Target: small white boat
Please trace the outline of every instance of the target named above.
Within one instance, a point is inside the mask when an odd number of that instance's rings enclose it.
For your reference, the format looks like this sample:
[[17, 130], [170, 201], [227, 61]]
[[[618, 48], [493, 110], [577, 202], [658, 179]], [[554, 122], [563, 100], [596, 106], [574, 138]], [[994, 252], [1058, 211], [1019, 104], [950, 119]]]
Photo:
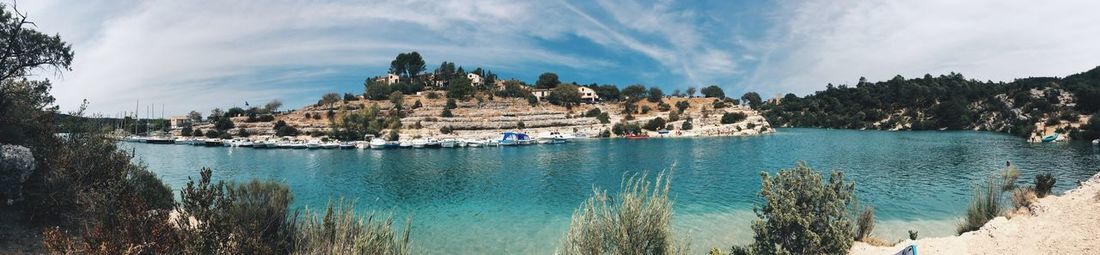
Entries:
[[1091, 141], [1093, 145], [1100, 145], [1100, 139], [1095, 139]]
[[328, 142], [326, 142], [321, 144], [321, 148], [324, 149], [336, 149], [340, 148], [340, 144], [336, 142], [332, 141]]
[[369, 148], [374, 149], [385, 149], [386, 147], [386, 141], [382, 139], [378, 138], [373, 138], [369, 143]]
[[424, 139], [415, 139], [410, 142], [412, 148], [424, 148], [427, 146], [428, 142], [428, 140]]
[[439, 142], [441, 147], [446, 148], [452, 148], [456, 147], [457, 143], [457, 140], [452, 138], [446, 138], [448, 139], [444, 139]]
[[322, 145], [320, 140], [309, 140], [305, 145], [306, 148], [309, 149], [317, 149], [321, 148], [321, 144]]
[[558, 132], [551, 132], [547, 134], [540, 135], [536, 140], [540, 144], [555, 144], [566, 143], [567, 139], [562, 135]]
[[463, 142], [467, 145], [465, 146], [469, 147], [476, 148], [485, 146], [486, 142], [481, 140], [467, 140]]
[[174, 141], [174, 144], [180, 145], [189, 144], [189, 139], [181, 137], [180, 138], [176, 138]]
[[398, 142], [398, 147], [403, 148], [409, 148], [413, 146], [412, 142], [408, 141], [400, 141], [402, 142]]

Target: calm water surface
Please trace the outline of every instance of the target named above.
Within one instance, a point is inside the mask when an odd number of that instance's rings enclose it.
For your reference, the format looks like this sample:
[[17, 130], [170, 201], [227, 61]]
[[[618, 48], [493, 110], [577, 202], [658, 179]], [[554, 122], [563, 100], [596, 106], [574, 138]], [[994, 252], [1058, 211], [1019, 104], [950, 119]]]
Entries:
[[910, 228], [919, 231], [922, 237], [951, 235], [963, 212], [974, 184], [1003, 167], [1007, 160], [1021, 168], [1021, 184], [1043, 170], [1056, 174], [1058, 192], [1074, 188], [1075, 182], [1097, 173], [1100, 160], [1098, 148], [1087, 143], [1029, 144], [1022, 139], [998, 133], [976, 132], [902, 132], [802, 129], [779, 129], [777, 134], [743, 138], [690, 138], [642, 140], [598, 139], [560, 145], [490, 148], [375, 150], [259, 150], [247, 148], [210, 148], [176, 145], [123, 144], [137, 152], [136, 160], [148, 165], [176, 190], [185, 184], [188, 176], [197, 176], [199, 167], [213, 167], [215, 179], [245, 181], [255, 178], [287, 182], [295, 196], [294, 206], [317, 208], [339, 197], [356, 198], [361, 210], [392, 213], [399, 218], [412, 217], [414, 246], [426, 253], [506, 253], [539, 254], [551, 253], [568, 227], [570, 213], [597, 187], [616, 191], [624, 175], [669, 169], [673, 171], [674, 223], [677, 232], [689, 236], [694, 252], [749, 242], [751, 238], [752, 203], [757, 199], [761, 172], [793, 167], [800, 160], [819, 170], [843, 170], [846, 176], [857, 183], [857, 195], [862, 203], [875, 205], [879, 224], [875, 235], [900, 240]]

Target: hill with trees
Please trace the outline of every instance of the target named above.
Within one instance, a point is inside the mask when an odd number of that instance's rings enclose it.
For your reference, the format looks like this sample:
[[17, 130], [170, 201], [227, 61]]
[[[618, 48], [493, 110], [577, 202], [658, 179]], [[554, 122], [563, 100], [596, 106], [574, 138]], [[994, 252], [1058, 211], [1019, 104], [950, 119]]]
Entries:
[[1017, 79], [1011, 82], [996, 82], [967, 79], [961, 74], [953, 73], [937, 76], [928, 75], [918, 78], [907, 79], [899, 75], [887, 81], [869, 82], [863, 78], [854, 86], [828, 84], [826, 89], [803, 97], [790, 94], [761, 103], [758, 95], [752, 91], [741, 98], [763, 114], [775, 126], [796, 127], [898, 130], [980, 130], [1011, 133], [1023, 137], [1033, 137], [1047, 135], [1055, 132], [1078, 139], [1097, 139], [1100, 133], [1092, 132], [1098, 123], [1087, 123], [1088, 117], [1100, 110], [1100, 67], [1085, 72], [1064, 77], [1036, 77]]

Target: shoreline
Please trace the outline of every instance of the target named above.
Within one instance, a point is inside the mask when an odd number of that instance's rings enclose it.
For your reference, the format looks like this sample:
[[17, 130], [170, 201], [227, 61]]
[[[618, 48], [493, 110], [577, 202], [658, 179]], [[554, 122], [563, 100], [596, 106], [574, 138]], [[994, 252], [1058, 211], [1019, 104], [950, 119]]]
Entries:
[[1100, 252], [1100, 206], [1100, 172], [1081, 182], [1079, 186], [1060, 195], [1052, 195], [1039, 199], [1035, 212], [1028, 214], [1018, 214], [1011, 217], [1000, 216], [993, 219], [977, 230], [954, 236], [925, 238], [914, 240], [904, 240], [890, 247], [873, 246], [862, 242], [855, 242], [848, 254], [893, 254], [910, 245], [915, 245], [920, 253], [925, 254], [1087, 254]]

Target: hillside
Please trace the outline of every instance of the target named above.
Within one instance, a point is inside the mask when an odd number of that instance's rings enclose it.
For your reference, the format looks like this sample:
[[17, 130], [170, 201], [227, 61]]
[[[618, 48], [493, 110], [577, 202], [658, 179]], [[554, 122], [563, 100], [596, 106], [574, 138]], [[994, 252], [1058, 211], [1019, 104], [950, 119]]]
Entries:
[[1087, 120], [1100, 109], [1100, 67], [1086, 72], [1061, 78], [1049, 77], [1018, 79], [1012, 82], [984, 82], [965, 78], [960, 74], [953, 73], [936, 77], [929, 75], [920, 78], [906, 79], [898, 75], [891, 80], [871, 83], [862, 79], [855, 87], [827, 85], [826, 89], [803, 97], [790, 94], [764, 102], [757, 107], [772, 124], [785, 127], [807, 127], [896, 130], [972, 130], [1004, 132], [1032, 139], [1056, 133], [1076, 139], [1095, 139], [1100, 133], [1088, 131]]
[[[610, 137], [626, 135], [615, 130], [617, 123], [628, 129], [630, 125], [651, 136], [659, 136], [656, 130], [669, 127], [669, 136], [728, 136], [751, 135], [774, 132], [763, 116], [750, 108], [725, 102], [715, 109], [715, 98], [664, 97], [662, 102], [669, 108], [662, 108], [660, 104], [642, 100], [636, 103], [636, 110], [631, 114], [624, 114], [625, 102], [610, 102], [591, 104], [582, 104], [568, 108], [544, 102], [531, 105], [527, 99], [478, 95], [466, 100], [456, 100], [450, 116], [445, 118], [443, 112], [447, 109], [448, 99], [423, 95], [405, 95], [399, 100], [402, 106], [398, 110], [392, 100], [366, 100], [362, 96], [327, 104], [315, 104], [275, 116], [273, 121], [248, 121], [247, 117], [232, 117], [236, 133], [242, 128], [252, 135], [275, 135], [277, 123], [281, 121], [294, 128], [297, 134], [317, 136], [325, 135], [347, 140], [356, 139], [368, 134], [386, 137], [394, 129], [400, 139], [429, 137], [497, 138], [501, 132], [518, 131], [534, 135], [546, 132], [555, 132], [593, 137]], [[743, 118], [727, 124], [722, 124], [722, 117], [728, 113], [744, 114]], [[645, 129], [646, 124], [658, 118], [662, 119], [653, 124], [665, 123], [660, 128]], [[208, 131], [214, 128], [213, 124], [195, 125], [196, 130]], [[676, 105], [686, 101], [682, 113]], [[600, 115], [606, 115], [606, 121], [601, 121]]]

